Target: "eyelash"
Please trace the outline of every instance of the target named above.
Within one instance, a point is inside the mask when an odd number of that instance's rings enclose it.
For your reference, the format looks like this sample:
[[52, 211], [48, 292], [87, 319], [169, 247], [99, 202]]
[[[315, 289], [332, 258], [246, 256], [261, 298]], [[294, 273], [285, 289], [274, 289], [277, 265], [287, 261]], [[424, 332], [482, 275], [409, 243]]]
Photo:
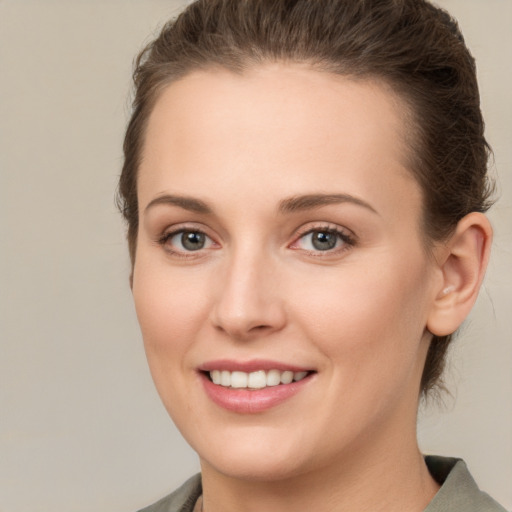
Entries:
[[296, 250], [301, 250], [297, 246], [298, 242], [307, 236], [316, 233], [326, 233], [334, 235], [338, 238], [336, 242], [341, 241], [343, 245], [341, 247], [324, 250], [304, 250], [307, 255], [319, 258], [326, 257], [339, 254], [349, 250], [356, 245], [356, 238], [345, 229], [332, 225], [323, 225], [319, 226], [310, 226], [301, 231], [293, 243], [289, 247]]
[[202, 248], [195, 251], [177, 250], [173, 249], [169, 242], [174, 237], [181, 234], [182, 235], [187, 233], [203, 235], [207, 239], [215, 244], [212, 238], [205, 233], [205, 231], [195, 227], [189, 227], [183, 226], [172, 231], [163, 233], [157, 240], [158, 244], [162, 246], [169, 253], [174, 257], [183, 258], [197, 258], [203, 250]]
[[[325, 250], [315, 249], [317, 250], [309, 250], [301, 249], [308, 255], [320, 258], [344, 252], [356, 245], [356, 241], [355, 237], [344, 229], [331, 225], [323, 225], [319, 226], [308, 227], [300, 231], [294, 241], [288, 247], [294, 250], [300, 250], [297, 244], [307, 236], [316, 233], [325, 233], [335, 235], [337, 238], [336, 245], [340, 240], [343, 246], [336, 248], [336, 247]], [[163, 233], [157, 240], [158, 244], [165, 248], [166, 251], [175, 257], [184, 258], [196, 258], [200, 256], [204, 248], [201, 248], [195, 251], [191, 250], [175, 250], [168, 242], [175, 236], [188, 233], [202, 235], [213, 244], [217, 243], [200, 228], [183, 226], [172, 231]]]

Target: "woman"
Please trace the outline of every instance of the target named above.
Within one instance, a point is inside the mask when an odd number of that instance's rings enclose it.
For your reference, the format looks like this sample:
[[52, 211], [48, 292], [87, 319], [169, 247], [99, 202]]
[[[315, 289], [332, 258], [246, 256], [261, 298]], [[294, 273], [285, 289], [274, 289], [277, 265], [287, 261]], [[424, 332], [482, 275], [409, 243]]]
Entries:
[[144, 50], [136, 63], [134, 108], [125, 139], [125, 161], [120, 182], [120, 203], [128, 225], [133, 294], [152, 375], [167, 411], [201, 460], [201, 475], [145, 511], [317, 510], [493, 511], [503, 509], [476, 487], [462, 460], [422, 457], [416, 439], [416, 417], [419, 399], [439, 385], [446, 347], [476, 300], [489, 255], [492, 231], [484, 213], [490, 205], [490, 188], [486, 176], [488, 149], [484, 136], [474, 64], [454, 21], [444, 12], [421, 0], [206, 0], [193, 3]]

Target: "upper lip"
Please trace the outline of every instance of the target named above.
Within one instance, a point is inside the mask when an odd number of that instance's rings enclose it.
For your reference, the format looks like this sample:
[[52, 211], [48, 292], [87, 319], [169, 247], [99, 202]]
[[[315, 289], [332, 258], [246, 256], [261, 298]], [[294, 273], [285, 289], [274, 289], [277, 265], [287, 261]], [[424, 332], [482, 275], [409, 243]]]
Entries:
[[227, 371], [239, 371], [248, 373], [262, 370], [266, 371], [273, 370], [298, 372], [309, 371], [313, 371], [313, 369], [306, 367], [277, 361], [260, 359], [256, 359], [245, 361], [241, 361], [226, 359], [220, 359], [203, 363], [198, 368], [199, 371], [209, 372], [214, 370]]

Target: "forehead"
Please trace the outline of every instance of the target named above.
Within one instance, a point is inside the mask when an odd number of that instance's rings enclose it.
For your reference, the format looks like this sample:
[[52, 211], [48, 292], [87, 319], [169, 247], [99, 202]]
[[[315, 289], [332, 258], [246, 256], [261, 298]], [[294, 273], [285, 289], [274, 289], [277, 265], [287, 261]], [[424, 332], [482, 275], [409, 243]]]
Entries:
[[300, 188], [323, 188], [341, 178], [340, 186], [350, 193], [352, 187], [360, 195], [370, 195], [390, 186], [397, 187], [392, 178], [399, 178], [400, 186], [411, 186], [411, 174], [408, 169], [406, 106], [386, 85], [375, 81], [356, 79], [313, 70], [305, 65], [276, 63], [252, 69], [240, 75], [221, 69], [194, 72], [166, 87], [156, 103], [148, 123], [139, 180], [139, 197], [142, 204], [151, 200], [151, 195], [167, 192], [169, 188], [184, 188], [176, 191], [189, 194], [194, 190], [203, 193], [240, 186], [239, 194], [258, 188], [289, 194], [304, 192]]

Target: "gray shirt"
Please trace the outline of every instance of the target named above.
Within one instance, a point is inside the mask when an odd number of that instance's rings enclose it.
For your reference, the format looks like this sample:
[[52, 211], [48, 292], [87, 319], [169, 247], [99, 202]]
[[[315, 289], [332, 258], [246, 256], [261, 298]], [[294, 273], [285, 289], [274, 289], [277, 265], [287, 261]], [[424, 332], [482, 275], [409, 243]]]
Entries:
[[[465, 463], [460, 459], [432, 456], [426, 456], [425, 460], [431, 474], [441, 487], [424, 512], [506, 512], [506, 510], [489, 496], [480, 490], [469, 472]], [[152, 505], [138, 512], [192, 512], [195, 504], [202, 492], [200, 475], [195, 475], [174, 492]]]

